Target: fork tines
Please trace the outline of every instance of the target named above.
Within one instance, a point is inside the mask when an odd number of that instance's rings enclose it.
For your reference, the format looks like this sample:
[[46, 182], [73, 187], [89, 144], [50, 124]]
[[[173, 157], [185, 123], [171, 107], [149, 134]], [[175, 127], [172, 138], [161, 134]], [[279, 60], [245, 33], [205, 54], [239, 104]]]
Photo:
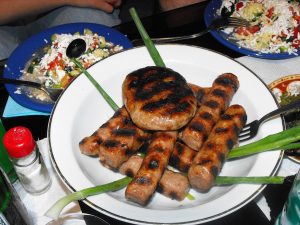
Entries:
[[239, 141], [242, 142], [248, 140], [252, 138], [257, 134], [259, 126], [260, 125], [257, 120], [254, 121], [248, 124], [246, 124], [242, 130], [239, 135]]
[[229, 23], [233, 25], [234, 23], [234, 25], [245, 26], [250, 26], [250, 25], [249, 21], [246, 20], [241, 18], [233, 17], [228, 17], [228, 19]]

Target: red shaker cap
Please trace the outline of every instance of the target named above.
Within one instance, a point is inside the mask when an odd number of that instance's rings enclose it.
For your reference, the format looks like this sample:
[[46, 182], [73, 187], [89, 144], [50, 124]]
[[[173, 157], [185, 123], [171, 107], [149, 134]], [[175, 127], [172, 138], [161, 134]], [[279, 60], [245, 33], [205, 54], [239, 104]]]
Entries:
[[28, 128], [22, 126], [18, 126], [8, 130], [5, 134], [3, 138], [3, 143], [9, 155], [14, 158], [21, 158], [26, 156], [30, 154], [33, 150], [35, 146], [35, 142], [33, 138], [32, 134]]

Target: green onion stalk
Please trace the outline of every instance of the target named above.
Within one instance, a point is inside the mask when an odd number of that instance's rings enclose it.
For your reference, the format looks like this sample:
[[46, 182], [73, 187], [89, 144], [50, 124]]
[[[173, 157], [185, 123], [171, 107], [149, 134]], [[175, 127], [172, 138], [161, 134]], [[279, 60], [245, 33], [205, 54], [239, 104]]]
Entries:
[[229, 152], [228, 159], [247, 156], [248, 155], [271, 150], [277, 150], [281, 149], [286, 150], [295, 148], [299, 147], [300, 143], [295, 142], [300, 140], [300, 125], [296, 126], [278, 133], [270, 135], [258, 141], [245, 145], [236, 148]]
[[[300, 132], [300, 124], [299, 126], [285, 130], [275, 134], [270, 135], [262, 139], [252, 143], [233, 149], [229, 154], [230, 158], [243, 157], [259, 153], [263, 151], [264, 147], [269, 148], [266, 150], [285, 149], [290, 149], [295, 147], [300, 146], [300, 143], [294, 143], [294, 141], [299, 141], [300, 139], [299, 130]], [[128, 185], [132, 178], [124, 177], [124, 178], [117, 180], [113, 182], [85, 189], [78, 191], [66, 196], [59, 200], [47, 211], [45, 215], [52, 218], [57, 218], [64, 207], [68, 204], [73, 201], [82, 200], [89, 196], [100, 194], [121, 189]], [[226, 185], [239, 184], [243, 183], [254, 184], [283, 184], [285, 177], [279, 176], [246, 177], [218, 176], [215, 181], [215, 186]], [[192, 200], [194, 197], [188, 193], [187, 198]], [[231, 152], [235, 152], [236, 151], [239, 153], [232, 156]], [[275, 136], [276, 140], [273, 140]]]
[[[269, 150], [288, 149], [299, 147], [300, 143], [294, 143], [300, 140], [300, 126], [298, 126], [266, 137], [258, 141], [233, 149], [229, 154], [228, 158], [231, 159], [239, 157], [243, 157]], [[47, 211], [45, 215], [54, 219], [58, 218], [63, 208], [71, 202], [85, 199], [89, 196], [97, 195], [103, 193], [120, 190], [128, 185], [132, 178], [128, 177], [123, 178], [109, 183], [88, 188], [72, 193], [60, 199]], [[227, 185], [244, 183], [257, 184], [282, 184], [285, 178], [285, 177], [276, 176], [256, 177], [240, 177], [218, 176], [215, 181], [215, 185]], [[153, 60], [157, 66], [166, 67], [153, 43], [149, 37], [142, 24], [134, 8], [130, 8], [130, 13], [134, 21]], [[71, 60], [80, 68], [99, 91], [114, 110], [118, 110], [118, 106], [93, 78], [81, 65], [75, 58]], [[187, 199], [195, 199], [192, 195], [188, 194]]]
[[71, 58], [71, 61], [77, 65], [80, 69], [86, 76], [90, 81], [96, 88], [103, 97], [112, 108], [115, 112], [116, 111], [120, 108], [119, 107], [114, 101], [105, 91], [100, 85], [91, 75], [81, 64], [77, 59], [73, 58]]
[[87, 198], [89, 196], [97, 195], [103, 193], [120, 190], [128, 185], [132, 178], [128, 177], [124, 177], [124, 178], [114, 181], [113, 182], [84, 189], [80, 190], [82, 191], [77, 191], [59, 199], [44, 215], [53, 219], [57, 219], [65, 206], [74, 201], [82, 200]]
[[141, 36], [146, 47], [156, 66], [163, 67], [165, 67], [165, 64], [161, 57], [159, 53], [145, 29], [135, 9], [136, 8], [130, 8], [129, 11], [132, 18]]

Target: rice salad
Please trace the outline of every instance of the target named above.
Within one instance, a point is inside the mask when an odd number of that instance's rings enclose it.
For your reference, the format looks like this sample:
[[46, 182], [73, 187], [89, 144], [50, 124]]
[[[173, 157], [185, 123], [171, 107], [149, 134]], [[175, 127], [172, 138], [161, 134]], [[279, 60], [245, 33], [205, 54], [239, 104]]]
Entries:
[[[76, 59], [81, 62], [81, 63], [84, 68], [88, 68], [95, 63], [117, 52], [123, 50], [123, 47], [119, 45], [115, 45], [112, 43], [107, 41], [104, 37], [97, 34], [88, 29], [84, 29], [83, 34], [78, 33], [70, 34], [53, 34], [51, 37], [51, 43], [45, 47], [43, 56], [37, 57], [33, 56], [33, 60], [28, 64], [19, 79], [32, 81], [45, 84], [46, 87], [59, 88], [66, 88], [75, 77], [81, 73], [80, 69], [66, 56], [66, 49], [71, 42], [76, 39], [83, 39], [86, 43], [86, 51]], [[16, 90], [16, 93], [23, 93], [32, 98], [42, 101], [51, 101], [49, 97], [43, 91], [33, 88], [27, 88], [21, 87]]]
[[240, 46], [249, 49], [263, 53], [287, 53], [297, 55], [297, 51], [299, 50], [300, 40], [300, 36], [299, 32], [300, 28], [300, 9], [299, 2], [295, 0], [223, 0], [220, 8], [217, 13], [220, 15], [241, 18], [251, 22], [251, 27], [226, 28], [223, 31], [227, 34]]

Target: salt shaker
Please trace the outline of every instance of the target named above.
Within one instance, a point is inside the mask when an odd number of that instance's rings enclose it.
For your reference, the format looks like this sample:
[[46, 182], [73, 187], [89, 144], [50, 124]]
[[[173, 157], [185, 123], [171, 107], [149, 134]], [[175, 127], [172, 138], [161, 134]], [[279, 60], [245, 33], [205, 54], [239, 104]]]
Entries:
[[26, 191], [32, 194], [41, 194], [48, 190], [51, 184], [51, 180], [47, 169], [35, 141], [34, 140], [32, 134], [28, 128], [20, 126], [17, 126], [7, 131], [3, 138], [3, 143], [11, 159], [14, 166], [16, 172], [22, 185]]

